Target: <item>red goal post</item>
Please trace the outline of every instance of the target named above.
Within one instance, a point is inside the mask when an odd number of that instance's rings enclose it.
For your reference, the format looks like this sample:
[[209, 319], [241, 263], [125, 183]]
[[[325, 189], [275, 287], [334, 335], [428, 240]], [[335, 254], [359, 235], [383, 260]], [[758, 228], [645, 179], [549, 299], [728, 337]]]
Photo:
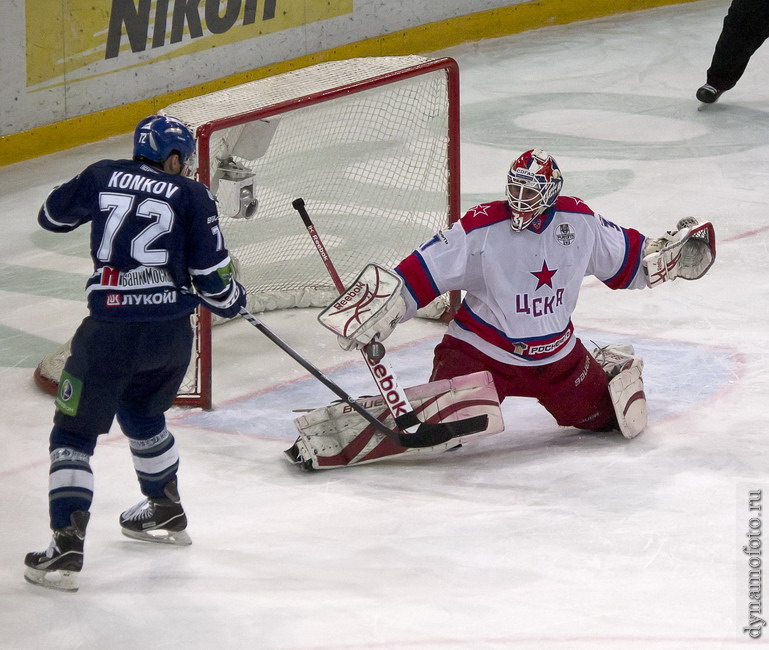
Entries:
[[[246, 288], [252, 313], [291, 307], [325, 307], [338, 294], [291, 201], [302, 196], [343, 282], [347, 285], [370, 261], [391, 267], [438, 230], [459, 219], [459, 71], [453, 58], [402, 57], [372, 57], [326, 62], [171, 104], [159, 112], [183, 120], [194, 132], [197, 143], [196, 178], [210, 188], [219, 205], [221, 231], [236, 267], [238, 279]], [[177, 404], [210, 408], [212, 404], [212, 378], [211, 314], [201, 309], [192, 319], [197, 333], [190, 369], [177, 398]]]

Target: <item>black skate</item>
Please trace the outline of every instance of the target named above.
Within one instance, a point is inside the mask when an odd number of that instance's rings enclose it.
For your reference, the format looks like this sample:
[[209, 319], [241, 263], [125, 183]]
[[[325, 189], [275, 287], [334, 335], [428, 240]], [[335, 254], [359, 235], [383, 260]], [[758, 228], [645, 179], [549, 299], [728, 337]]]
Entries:
[[46, 551], [28, 553], [25, 558], [26, 569], [24, 576], [28, 582], [53, 589], [73, 592], [78, 590], [77, 577], [83, 566], [83, 554], [85, 531], [90, 515], [87, 511], [78, 510], [71, 514], [70, 519], [72, 525], [67, 527], [54, 530], [52, 540]]
[[120, 523], [123, 534], [133, 539], [152, 542], [179, 545], [191, 545], [191, 539], [185, 531], [187, 524], [187, 519], [179, 497], [175, 479], [163, 488], [167, 498], [148, 498], [122, 513], [120, 517]]
[[720, 90], [709, 84], [705, 84], [696, 91], [696, 96], [699, 101], [706, 104], [710, 104], [716, 102], [723, 92], [724, 91]]

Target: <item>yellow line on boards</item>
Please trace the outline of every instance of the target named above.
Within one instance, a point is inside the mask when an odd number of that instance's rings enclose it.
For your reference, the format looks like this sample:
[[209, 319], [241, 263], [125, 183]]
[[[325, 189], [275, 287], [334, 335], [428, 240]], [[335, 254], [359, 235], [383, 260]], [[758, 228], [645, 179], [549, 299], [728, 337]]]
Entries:
[[390, 56], [429, 52], [469, 42], [504, 36], [534, 29], [669, 5], [693, 2], [698, 0], [535, 0], [521, 4], [470, 14], [428, 24], [345, 45], [252, 70], [139, 101], [0, 137], [0, 167], [132, 131], [140, 119], [174, 102], [326, 61], [369, 56]]

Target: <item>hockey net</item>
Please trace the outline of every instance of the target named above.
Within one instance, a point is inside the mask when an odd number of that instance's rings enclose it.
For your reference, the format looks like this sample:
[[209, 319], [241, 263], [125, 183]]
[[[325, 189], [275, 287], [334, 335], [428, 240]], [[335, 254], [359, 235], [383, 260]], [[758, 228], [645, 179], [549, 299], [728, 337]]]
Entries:
[[[291, 202], [301, 196], [344, 284], [348, 284], [370, 261], [392, 267], [424, 240], [459, 217], [458, 67], [453, 59], [407, 56], [364, 58], [327, 62], [172, 104], [159, 112], [181, 119], [191, 127], [197, 139], [196, 178], [211, 188], [219, 204], [220, 226], [237, 271], [237, 276], [248, 292], [248, 310], [255, 312], [292, 307], [325, 307], [338, 293]], [[193, 319], [197, 334], [192, 363], [177, 400], [178, 404], [211, 407], [211, 314], [204, 310]], [[44, 371], [58, 379], [61, 367]]]

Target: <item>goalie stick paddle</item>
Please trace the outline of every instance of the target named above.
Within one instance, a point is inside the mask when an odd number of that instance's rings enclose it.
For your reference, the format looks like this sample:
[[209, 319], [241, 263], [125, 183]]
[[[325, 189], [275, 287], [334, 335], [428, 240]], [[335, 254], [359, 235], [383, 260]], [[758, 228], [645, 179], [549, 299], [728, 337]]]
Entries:
[[448, 423], [421, 423], [415, 433], [401, 433], [388, 427], [370, 412], [355, 401], [353, 397], [326, 376], [275, 334], [268, 327], [243, 307], [239, 314], [285, 352], [334, 393], [387, 437], [401, 446], [408, 448], [430, 447], [444, 443], [452, 439], [485, 430], [488, 425], [488, 415], [483, 415]]
[[[389, 361], [382, 361], [385, 353], [384, 346], [376, 341], [369, 344], [366, 349], [361, 351], [364, 359], [385, 404], [395, 420], [396, 424], [409, 435], [413, 435], [427, 426], [440, 426], [421, 423], [414, 412], [403, 389], [398, 381], [397, 377]], [[292, 202], [292, 206], [299, 214], [337, 290], [342, 294], [345, 290], [344, 285], [306, 209], [304, 199], [298, 198]], [[451, 423], [455, 427], [465, 422], [467, 427], [473, 427], [476, 432], [482, 431], [485, 427], [478, 429], [478, 422], [471, 422], [479, 418], [471, 418]]]

